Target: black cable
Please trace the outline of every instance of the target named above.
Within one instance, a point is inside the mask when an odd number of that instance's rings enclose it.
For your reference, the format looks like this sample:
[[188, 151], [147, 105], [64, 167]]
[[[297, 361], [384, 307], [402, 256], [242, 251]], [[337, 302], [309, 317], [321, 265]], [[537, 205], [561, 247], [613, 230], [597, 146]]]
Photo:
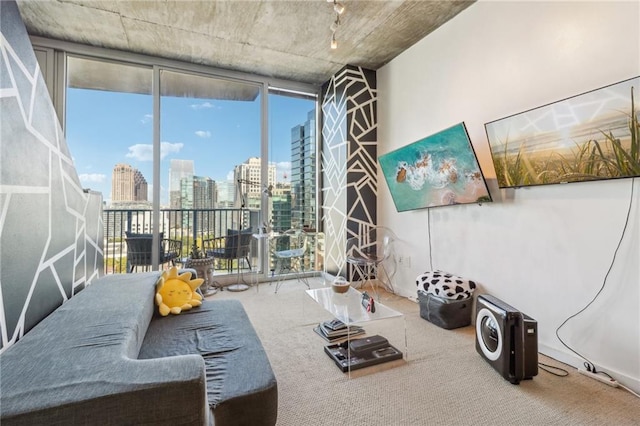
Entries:
[[595, 374], [597, 374], [604, 375], [613, 380], [615, 380], [612, 376], [607, 373], [603, 371], [596, 371], [595, 366], [591, 363], [587, 361], [588, 362], [584, 362], [583, 364], [586, 370]]
[[427, 219], [428, 236], [429, 246], [429, 260], [430, 270], [433, 271], [432, 250], [431, 234], [430, 217], [430, 213], [431, 209], [427, 209], [427, 214], [428, 212]]
[[539, 362], [538, 364], [540, 368], [541, 369], [553, 375], [560, 377], [565, 377], [569, 375], [568, 371], [562, 368]]
[[607, 373], [596, 371], [595, 365], [588, 359], [565, 343], [559, 335], [559, 330], [570, 320], [574, 318], [586, 310], [597, 298], [605, 288], [609, 275], [614, 265], [620, 247], [625, 236], [630, 216], [633, 203], [633, 199], [635, 178], [632, 178], [631, 190], [631, 194], [625, 222], [620, 239], [614, 252], [612, 260], [600, 288], [594, 297], [586, 306], [576, 313], [570, 316], [559, 326], [557, 328], [555, 332], [557, 338], [564, 346], [578, 356], [586, 361], [584, 365], [587, 370], [595, 374], [599, 374], [600, 373], [605, 374], [611, 378]]

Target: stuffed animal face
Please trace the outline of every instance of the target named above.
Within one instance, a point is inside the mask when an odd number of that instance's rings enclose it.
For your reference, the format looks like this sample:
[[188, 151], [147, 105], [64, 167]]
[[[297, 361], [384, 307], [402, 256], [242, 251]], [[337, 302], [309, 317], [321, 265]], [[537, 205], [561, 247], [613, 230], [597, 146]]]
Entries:
[[205, 281], [202, 279], [191, 279], [191, 272], [186, 272], [182, 274], [178, 275], [178, 267], [173, 267], [168, 271], [164, 271], [158, 281], [156, 289], [156, 303], [159, 308], [159, 312], [163, 317], [170, 313], [174, 314], [178, 314], [183, 311], [202, 305], [202, 296], [195, 290]]

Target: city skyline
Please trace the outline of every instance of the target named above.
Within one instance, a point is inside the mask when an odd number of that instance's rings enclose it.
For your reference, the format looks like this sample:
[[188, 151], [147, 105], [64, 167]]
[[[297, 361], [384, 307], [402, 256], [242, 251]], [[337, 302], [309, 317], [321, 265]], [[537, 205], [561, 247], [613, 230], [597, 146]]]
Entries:
[[[150, 202], [153, 194], [152, 129], [152, 99], [150, 95], [69, 88], [66, 124], [67, 140], [82, 186], [102, 193], [103, 199], [109, 205], [111, 201], [111, 178], [113, 167], [120, 162], [140, 171], [147, 181]], [[169, 207], [170, 162], [173, 158], [194, 160], [194, 174], [211, 178], [217, 182], [233, 180], [234, 167], [253, 157], [260, 157], [260, 99], [250, 102], [196, 99], [180, 97], [162, 97], [161, 124], [161, 175], [160, 204]], [[269, 145], [269, 162], [276, 165], [276, 181], [288, 181], [291, 175], [291, 128], [306, 122], [309, 111], [316, 109], [314, 100], [270, 94]]]
[[[195, 175], [194, 160], [170, 159], [169, 188], [170, 209], [196, 209], [239, 208], [261, 210], [264, 194], [268, 194], [267, 211], [276, 214], [267, 213], [268, 217], [264, 222], [279, 227], [286, 225], [301, 228], [313, 228], [316, 224], [316, 143], [315, 114], [313, 110], [308, 112], [305, 121], [294, 126], [290, 129], [289, 156], [291, 167], [288, 171], [290, 180], [278, 182], [275, 164], [268, 164], [267, 182], [261, 182], [262, 172], [262, 160], [258, 157], [251, 157], [234, 167], [233, 175], [222, 181], [215, 181], [211, 178]], [[132, 177], [134, 173], [139, 174], [138, 170], [119, 164], [114, 168], [113, 181], [114, 188], [121, 174], [115, 172], [118, 167], [129, 172], [128, 179], [121, 179], [122, 193], [130, 194], [133, 202], [135, 181]], [[143, 182], [145, 177], [140, 176]]]
[[[147, 198], [141, 198], [138, 194], [140, 184], [144, 184], [144, 190], [142, 193], [146, 195], [146, 189], [147, 183], [146, 179], [142, 173], [128, 164], [123, 163], [119, 163], [114, 166], [111, 180], [112, 190], [112, 202], [130, 202], [151, 201]], [[185, 181], [195, 181], [210, 180], [220, 187], [223, 185], [228, 184], [235, 186], [238, 178], [234, 177], [220, 181], [217, 181], [208, 176], [199, 176], [191, 171], [185, 172], [181, 170], [180, 176], [177, 180], [175, 188], [172, 181], [168, 187], [170, 204], [169, 207], [174, 208], [179, 208], [184, 207], [180, 202], [180, 198], [181, 194], [184, 190], [183, 186]], [[246, 184], [257, 181], [239, 178], [244, 181], [239, 184], [244, 188], [245, 195], [254, 197], [261, 192], [261, 188]], [[276, 174], [276, 170], [275, 165], [269, 164], [269, 181], [268, 185], [281, 185], [290, 186], [289, 177], [285, 180], [279, 181], [275, 178]], [[252, 166], [256, 170], [252, 160], [260, 160], [256, 157], [252, 157], [246, 161], [233, 167], [237, 172], [238, 168]], [[172, 159], [171, 165], [175, 165], [175, 162], [189, 163], [193, 164], [193, 160]], [[221, 201], [234, 201], [235, 196], [233, 194], [220, 200]], [[128, 171], [131, 176], [126, 179], [122, 178], [122, 170]], [[114, 195], [114, 188], [118, 188], [117, 194], [129, 194], [128, 198], [124, 195]], [[177, 192], [177, 198], [174, 204], [173, 191]], [[173, 180], [172, 172], [170, 167], [169, 178]], [[259, 174], [259, 167], [257, 167], [257, 173]], [[290, 176], [290, 168], [288, 172]], [[129, 188], [125, 188], [128, 184]]]

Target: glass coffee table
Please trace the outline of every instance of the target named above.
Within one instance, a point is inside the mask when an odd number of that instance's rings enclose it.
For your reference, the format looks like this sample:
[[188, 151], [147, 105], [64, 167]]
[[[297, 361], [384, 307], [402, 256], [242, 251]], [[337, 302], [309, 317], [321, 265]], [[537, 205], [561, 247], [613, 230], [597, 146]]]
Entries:
[[[362, 335], [347, 336], [345, 341], [341, 343], [331, 344], [325, 347], [325, 351], [343, 371], [351, 375], [351, 371], [372, 365], [382, 365], [386, 362], [385, 357], [391, 360], [407, 358], [407, 348], [406, 325], [404, 314], [389, 307], [375, 300], [375, 312], [366, 309], [362, 304], [362, 293], [350, 286], [346, 293], [337, 293], [330, 286], [314, 289], [306, 290], [307, 295], [323, 308], [348, 327], [355, 325], [361, 326], [365, 323], [395, 319], [402, 321], [402, 329], [391, 333], [395, 338], [397, 346], [404, 346], [404, 355], [389, 342], [390, 349], [386, 349], [384, 345], [376, 347], [375, 336]], [[349, 342], [354, 342], [358, 339], [365, 339], [372, 338], [370, 352], [352, 352], [352, 346]]]

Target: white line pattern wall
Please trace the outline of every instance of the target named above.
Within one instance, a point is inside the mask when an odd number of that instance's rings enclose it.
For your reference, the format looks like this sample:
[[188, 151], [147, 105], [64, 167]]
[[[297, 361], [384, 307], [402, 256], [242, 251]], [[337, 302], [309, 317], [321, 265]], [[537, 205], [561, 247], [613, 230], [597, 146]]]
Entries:
[[84, 192], [80, 183], [28, 36], [15, 1], [0, 1], [0, 8], [0, 196], [0, 319], [1, 351], [6, 349], [43, 318], [87, 285], [103, 272], [102, 227], [102, 198], [100, 194]]
[[348, 275], [346, 264], [346, 239], [364, 232], [377, 223], [376, 201], [377, 197], [377, 96], [375, 71], [353, 66], [347, 66], [332, 77], [323, 87], [323, 99], [322, 108], [323, 114], [322, 181], [324, 230], [327, 247], [325, 263], [327, 272], [334, 274]]

